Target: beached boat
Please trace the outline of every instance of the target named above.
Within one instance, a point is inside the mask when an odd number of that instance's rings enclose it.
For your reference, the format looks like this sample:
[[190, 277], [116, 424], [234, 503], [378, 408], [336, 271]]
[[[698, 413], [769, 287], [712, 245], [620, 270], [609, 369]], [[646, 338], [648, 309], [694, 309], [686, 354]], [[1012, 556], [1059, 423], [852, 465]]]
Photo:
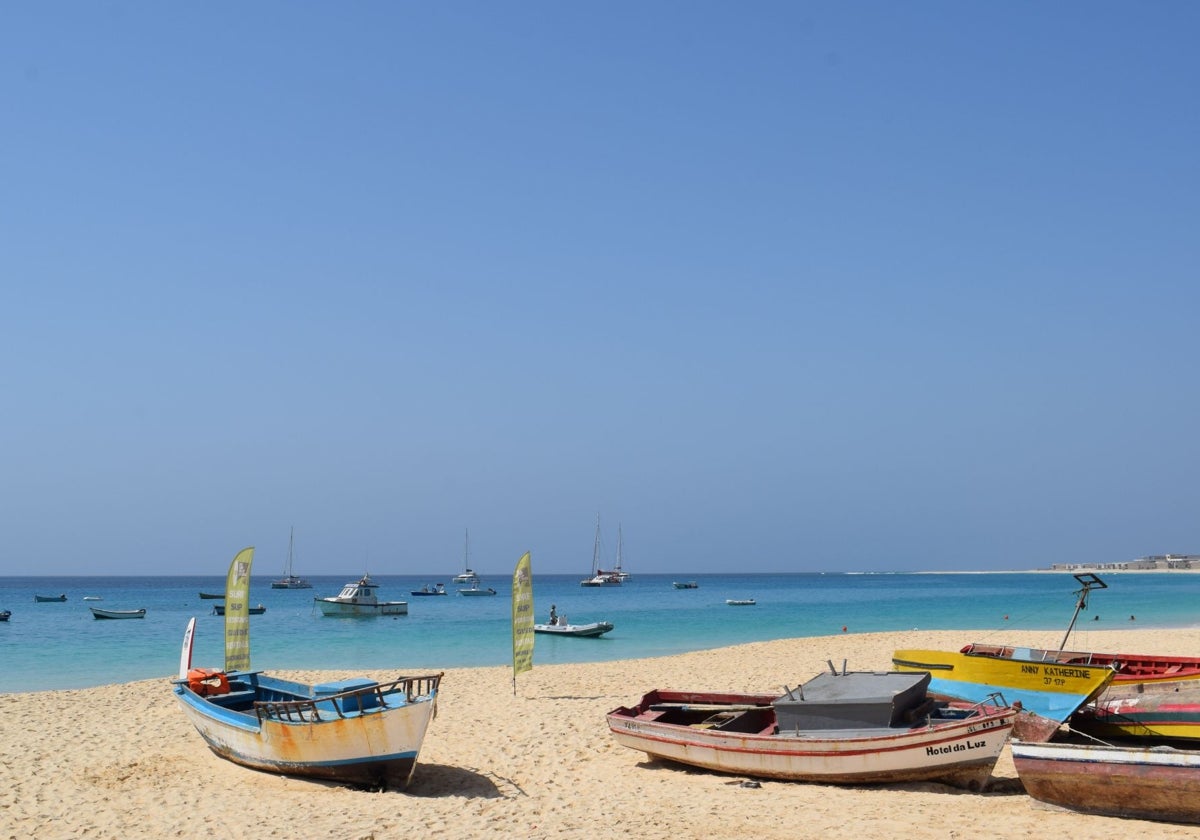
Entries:
[[294, 529], [290, 529], [288, 554], [283, 576], [271, 583], [271, 589], [312, 589], [312, 585], [308, 580], [294, 574], [293, 563]]
[[1163, 746], [1136, 747], [1065, 743], [1029, 743], [1013, 741], [1011, 748], [1013, 762], [1019, 778], [1027, 793], [1035, 799], [1074, 811], [1107, 816], [1196, 824], [1200, 822], [1200, 751], [1178, 750]]
[[596, 531], [594, 541], [592, 568], [591, 576], [580, 581], [581, 587], [613, 587], [622, 585], [621, 575], [611, 572], [605, 572], [600, 569], [600, 547], [601, 541], [600, 520], [597, 516]]
[[[250, 606], [246, 609], [249, 615], [260, 615], [265, 613], [266, 607], [260, 603], [258, 606]], [[226, 611], [224, 604], [217, 604], [213, 606], [213, 614], [221, 616], [224, 616]]]
[[126, 610], [111, 610], [94, 607], [89, 607], [95, 619], [141, 619], [145, 617], [146, 609]]
[[983, 789], [1011, 731], [1016, 711], [999, 705], [936, 702], [927, 695], [928, 675], [890, 672], [825, 673], [782, 695], [651, 690], [636, 706], [619, 708], [607, 714], [608, 725], [618, 743], [656, 758], [727, 773], [802, 782], [858, 784], [934, 781], [974, 790]]
[[454, 584], [478, 584], [480, 580], [479, 576], [470, 568], [469, 549], [469, 529], [465, 529], [464, 542], [464, 571], [454, 576], [450, 581]]
[[443, 583], [438, 583], [432, 586], [425, 586], [418, 590], [412, 590], [410, 594], [415, 597], [434, 596], [442, 596], [449, 595]]
[[8, 621], [11, 616], [11, 611], [7, 610], [2, 610], [4, 611], [0, 611], [0, 621]]
[[549, 624], [533, 624], [534, 632], [552, 635], [580, 637], [598, 637], [613, 630], [614, 626], [611, 622], [601, 621], [586, 624], [574, 625], [565, 623]]
[[369, 575], [365, 575], [357, 581], [348, 583], [343, 588], [339, 595], [327, 598], [314, 598], [324, 616], [343, 617], [375, 616], [382, 615], [403, 615], [408, 613], [408, 603], [403, 601], [379, 601], [376, 592], [379, 586], [370, 579]]
[[[285, 775], [327, 780], [376, 789], [407, 787], [412, 777], [422, 743], [434, 713], [442, 674], [400, 677], [383, 683], [363, 677], [311, 685], [275, 677], [250, 669], [248, 624], [227, 615], [225, 629], [225, 669], [192, 668], [195, 617], [188, 622], [181, 651], [178, 677], [172, 681], [173, 691], [184, 713], [215, 755], [254, 769]], [[227, 579], [228, 604], [244, 604], [254, 549], [246, 549], [235, 558]]]
[[931, 690], [935, 693], [977, 701], [999, 691], [1013, 705], [1020, 704], [1021, 714], [1017, 721], [1019, 737], [1027, 741], [1048, 740], [1069, 717], [1087, 701], [1101, 694], [1111, 681], [1114, 671], [1108, 667], [1046, 663], [1018, 656], [1004, 659], [953, 652], [925, 650], [896, 650], [892, 659], [894, 667], [902, 671], [926, 671], [932, 674]]
[[726, 599], [726, 604], [732, 606], [751, 606], [756, 605], [756, 599]]
[[382, 684], [363, 677], [313, 685], [272, 677], [260, 672], [221, 672], [208, 669], [190, 669], [173, 682], [175, 695], [192, 724], [217, 756], [251, 768], [285, 775], [330, 780], [359, 786], [404, 789], [411, 781], [425, 733], [434, 714], [441, 675], [402, 677]]
[[208, 593], [201, 591], [199, 594], [200, 599], [205, 600], [210, 600], [221, 599], [223, 600], [225, 596], [224, 593]]
[[698, 584], [694, 581], [681, 582], [677, 581], [672, 584], [675, 589], [698, 589]]
[[1181, 743], [1200, 742], [1200, 683], [1194, 679], [1173, 683], [1160, 681], [1131, 687], [1113, 686], [1094, 701], [1079, 708], [1069, 719], [1070, 728], [1101, 739], [1128, 739], [1133, 741], [1176, 742]]
[[37, 595], [35, 593], [34, 598], [35, 602], [43, 603], [58, 602], [64, 602], [67, 600], [67, 596], [63, 594], [51, 596]]
[[1163, 656], [1152, 654], [1135, 654], [1048, 650], [976, 643], [963, 646], [960, 652], [999, 658], [1010, 658], [1018, 651], [1027, 658], [1062, 664], [1086, 664], [1112, 668], [1114, 673], [1109, 692], [1134, 684], [1171, 683], [1183, 681], [1200, 681], [1200, 657]]
[[467, 596], [493, 596], [497, 594], [496, 590], [490, 587], [486, 588], [481, 588], [477, 582], [471, 587], [457, 590], [460, 595]]
[[[1109, 685], [1116, 673], [1112, 666], [1044, 661], [1029, 648], [1012, 646], [1007, 657], [976, 651], [973, 644], [958, 652], [912, 649], [896, 650], [892, 656], [893, 667], [903, 671], [927, 671], [932, 673], [931, 691], [977, 702], [998, 691], [1002, 693], [1006, 701], [1022, 709], [1016, 723], [1018, 737], [1025, 741], [1047, 741], [1082, 704], [1099, 696]], [[1063, 644], [1069, 636], [1080, 610], [1086, 608], [1087, 594], [1091, 589], [1105, 587], [1093, 574], [1075, 575], [1083, 586]]]

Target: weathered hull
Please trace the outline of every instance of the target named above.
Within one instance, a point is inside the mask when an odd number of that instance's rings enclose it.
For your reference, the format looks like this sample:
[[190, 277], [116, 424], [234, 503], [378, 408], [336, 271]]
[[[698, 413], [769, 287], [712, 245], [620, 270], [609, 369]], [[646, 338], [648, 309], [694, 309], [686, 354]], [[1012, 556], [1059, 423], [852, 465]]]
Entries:
[[1122, 738], [1179, 741], [1200, 741], [1200, 684], [1192, 679], [1178, 683], [1159, 682], [1145, 685], [1141, 691], [1111, 689], [1094, 702], [1083, 707], [1070, 718], [1071, 727], [1099, 738]]
[[1019, 704], [1024, 712], [1047, 720], [1042, 729], [1051, 732], [1085, 702], [1101, 693], [1115, 676], [1112, 667], [1077, 664], [1066, 664], [934, 650], [896, 650], [892, 659], [895, 669], [909, 671], [929, 671], [932, 676], [929, 691], [980, 703], [998, 691], [1009, 704]]
[[1152, 748], [1111, 747], [1061, 743], [1029, 744], [1014, 741], [1012, 745], [1013, 761], [1019, 777], [1029, 795], [1041, 801], [1076, 811], [1109, 816], [1200, 824], [1200, 752]]
[[[618, 743], [656, 758], [721, 772], [792, 781], [847, 784], [875, 784], [920, 781], [936, 781], [972, 790], [983, 790], [1012, 729], [1013, 710], [990, 707], [976, 717], [896, 729], [820, 730], [783, 735], [774, 734], [774, 715], [762, 715], [763, 729], [757, 732], [742, 732], [657, 722], [648, 695], [638, 707], [617, 709], [608, 715], [608, 725]], [[724, 705], [762, 708], [771, 698], [757, 695], [696, 695], [690, 695], [691, 702], [713, 701], [714, 708]], [[656, 700], [669, 696], [655, 691]]]
[[[219, 698], [204, 698], [184, 684], [177, 684], [174, 690], [184, 712], [211, 749], [221, 757], [247, 767], [280, 774], [335, 781], [354, 785], [404, 789], [410, 782], [429, 723], [434, 715], [438, 678], [425, 678], [433, 687], [423, 696], [408, 698], [404, 691], [382, 695], [387, 705], [339, 715], [329, 707], [321, 712], [318, 722], [303, 713], [270, 714], [250, 709], [238, 711], [218, 705]], [[258, 696], [271, 697], [273, 689], [302, 690], [310, 687], [261, 676]]]

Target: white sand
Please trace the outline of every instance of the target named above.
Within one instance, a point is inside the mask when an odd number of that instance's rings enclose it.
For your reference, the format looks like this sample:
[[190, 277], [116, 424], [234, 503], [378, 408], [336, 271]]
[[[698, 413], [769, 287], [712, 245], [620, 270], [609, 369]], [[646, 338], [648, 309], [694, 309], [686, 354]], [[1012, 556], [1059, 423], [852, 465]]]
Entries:
[[[995, 771], [990, 793], [975, 794], [931, 783], [878, 788], [846, 788], [762, 780], [760, 788], [743, 788], [737, 778], [658, 762], [614, 743], [603, 717], [608, 710], [634, 702], [649, 688], [778, 692], [846, 658], [851, 669], [888, 669], [895, 648], [956, 649], [977, 638], [974, 633], [913, 631], [786, 640], [662, 658], [581, 665], [538, 666], [520, 677], [514, 698], [509, 667], [448, 670], [439, 703], [409, 792], [363, 792], [248, 770], [212, 755], [176, 705], [167, 678], [84, 690], [0, 695], [0, 838], [122, 837], [305, 838], [787, 838], [1029, 838], [1200, 837], [1200, 828], [1072, 814], [1041, 805], [1023, 794], [1006, 748]], [[1072, 649], [1191, 655], [1200, 650], [1200, 630], [1127, 630], [1087, 632], [1072, 639]], [[1038, 647], [1058, 647], [1056, 633], [1012, 632], [1002, 640]], [[345, 677], [352, 673], [291, 672], [285, 675], [310, 682]], [[381, 680], [413, 672], [401, 666], [371, 675]]]

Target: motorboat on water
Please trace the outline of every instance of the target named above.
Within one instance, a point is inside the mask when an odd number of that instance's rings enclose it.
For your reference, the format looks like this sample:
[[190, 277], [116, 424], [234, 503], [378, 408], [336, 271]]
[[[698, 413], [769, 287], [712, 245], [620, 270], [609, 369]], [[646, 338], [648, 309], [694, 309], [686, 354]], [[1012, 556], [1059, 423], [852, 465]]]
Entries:
[[465, 596], [494, 596], [498, 592], [492, 587], [484, 588], [480, 587], [477, 582], [473, 587], [462, 589], [458, 589], [458, 594]]
[[613, 630], [614, 626], [611, 622], [603, 621], [577, 625], [568, 624], [564, 621], [556, 624], [533, 624], [534, 632], [552, 635], [579, 637], [598, 637]]
[[444, 596], [448, 594], [443, 583], [438, 583], [433, 586], [425, 586], [418, 590], [411, 590], [410, 594], [415, 597], [430, 596]]
[[404, 601], [380, 601], [377, 596], [378, 585], [371, 580], [368, 573], [358, 580], [346, 584], [337, 596], [325, 598], [314, 598], [315, 602], [325, 616], [348, 617], [387, 615], [407, 615], [409, 605]]

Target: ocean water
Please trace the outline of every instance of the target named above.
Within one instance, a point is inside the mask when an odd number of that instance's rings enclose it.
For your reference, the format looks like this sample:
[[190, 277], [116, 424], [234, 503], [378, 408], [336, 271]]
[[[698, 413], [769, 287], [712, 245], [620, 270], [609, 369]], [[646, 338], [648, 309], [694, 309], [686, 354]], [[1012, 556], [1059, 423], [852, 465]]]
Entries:
[[[977, 630], [963, 642], [1001, 638], [1005, 629], [1065, 630], [1075, 606], [1079, 583], [1068, 573], [697, 575], [697, 590], [675, 590], [669, 575], [635, 575], [619, 588], [582, 588], [577, 575], [537, 576], [535, 567], [534, 594], [537, 620], [545, 621], [552, 603], [573, 623], [610, 620], [616, 629], [599, 639], [535, 637], [534, 665], [668, 655], [753, 641], [913, 628]], [[72, 688], [171, 676], [177, 669], [182, 635], [189, 617], [197, 616], [194, 665], [220, 667], [223, 661], [223, 620], [198, 593], [223, 591], [223, 576], [196, 577], [0, 577], [0, 609], [12, 610], [11, 621], [0, 623], [0, 693]], [[250, 617], [252, 665], [261, 669], [395, 669], [407, 672], [511, 663], [510, 577], [483, 575], [483, 586], [497, 589], [496, 597], [461, 597], [450, 584], [447, 597], [410, 597], [410, 591], [438, 581], [425, 577], [377, 575], [380, 599], [408, 601], [407, 616], [350, 619], [323, 617], [312, 599], [336, 594], [349, 577], [311, 577], [313, 590], [272, 590], [269, 575], [252, 579], [251, 603], [266, 605], [266, 614]], [[1200, 605], [1200, 574], [1124, 573], [1103, 577], [1109, 588], [1092, 592], [1078, 625], [1081, 629], [1128, 627], [1133, 614], [1139, 627], [1195, 626]], [[148, 610], [144, 620], [95, 621], [87, 606]], [[34, 594], [69, 596], [66, 603], [34, 603]], [[730, 599], [755, 598], [756, 606], [728, 607]], [[84, 596], [100, 596], [100, 602], [84, 602]]]

